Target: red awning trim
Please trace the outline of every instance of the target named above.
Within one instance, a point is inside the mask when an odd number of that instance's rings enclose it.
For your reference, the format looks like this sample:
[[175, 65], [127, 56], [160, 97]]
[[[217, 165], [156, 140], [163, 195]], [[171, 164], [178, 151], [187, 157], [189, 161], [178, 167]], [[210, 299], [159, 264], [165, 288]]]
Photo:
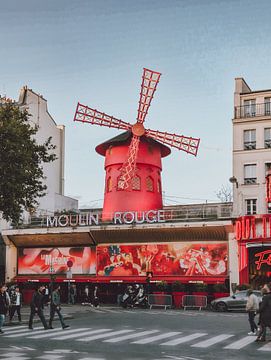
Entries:
[[[56, 276], [54, 282], [66, 282], [91, 283], [146, 283], [146, 277], [138, 276], [125, 277], [121, 278], [115, 277], [96, 277], [98, 276], [90, 277], [83, 277], [79, 275], [77, 276], [73, 276], [73, 279], [68, 279], [65, 277], [60, 276]], [[178, 280], [182, 283], [191, 283], [191, 284], [199, 282], [201, 283], [210, 284], [224, 283], [228, 276], [218, 276], [214, 277], [198, 276], [185, 277], [175, 276], [154, 276], [151, 280], [153, 283], [161, 281], [165, 281], [169, 283], [172, 283]], [[40, 283], [47, 283], [51, 281], [50, 277], [46, 276], [36, 276], [28, 277], [22, 276], [18, 276], [13, 279], [19, 283]]]

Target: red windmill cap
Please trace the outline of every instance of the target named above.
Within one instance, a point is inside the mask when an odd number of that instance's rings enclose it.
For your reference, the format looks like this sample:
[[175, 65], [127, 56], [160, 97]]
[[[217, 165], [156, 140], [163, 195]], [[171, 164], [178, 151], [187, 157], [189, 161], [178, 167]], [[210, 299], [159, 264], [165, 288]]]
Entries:
[[[104, 142], [104, 143], [97, 145], [95, 149], [97, 153], [105, 157], [106, 151], [110, 146], [122, 144], [127, 142], [128, 143], [132, 136], [132, 132], [131, 131], [127, 131], [119, 135]], [[143, 135], [142, 137], [141, 135], [140, 141], [144, 141], [154, 146], [159, 146], [161, 150], [161, 157], [165, 157], [167, 156], [171, 153], [171, 149], [170, 148], [155, 140], [151, 138], [147, 137]]]

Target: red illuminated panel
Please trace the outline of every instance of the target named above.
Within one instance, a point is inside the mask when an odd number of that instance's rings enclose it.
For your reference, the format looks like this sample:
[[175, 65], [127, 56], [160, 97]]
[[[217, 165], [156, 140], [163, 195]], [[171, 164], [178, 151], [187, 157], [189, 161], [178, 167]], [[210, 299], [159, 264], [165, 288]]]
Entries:
[[67, 262], [71, 260], [73, 264], [72, 269], [73, 274], [96, 274], [96, 257], [95, 248], [87, 247], [57, 247], [53, 248], [22, 248], [18, 249], [18, 275], [29, 274], [49, 274], [52, 267], [53, 272], [57, 274], [65, 274], [68, 270]]
[[150, 244], [97, 246], [97, 276], [146, 276], [146, 272], [152, 271], [154, 276], [164, 275], [189, 276], [210, 276], [227, 275], [228, 263], [228, 249], [226, 243], [191, 243]]

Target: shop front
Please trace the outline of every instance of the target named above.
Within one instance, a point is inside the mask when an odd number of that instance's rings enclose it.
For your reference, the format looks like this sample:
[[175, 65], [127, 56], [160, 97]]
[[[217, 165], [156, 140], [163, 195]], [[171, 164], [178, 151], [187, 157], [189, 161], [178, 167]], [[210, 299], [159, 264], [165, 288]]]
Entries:
[[64, 290], [72, 283], [76, 284], [79, 294], [86, 285], [92, 286], [97, 283], [108, 298], [120, 291], [129, 283], [139, 283], [146, 284], [148, 274], [151, 274], [151, 284], [153, 289], [162, 282], [167, 284], [169, 289], [177, 282], [185, 285], [187, 291], [192, 290], [198, 284], [209, 286], [227, 283], [229, 278], [228, 245], [228, 235], [231, 230], [230, 221], [221, 222], [199, 223], [148, 222], [141, 224], [122, 224], [102, 225], [96, 224], [73, 227], [69, 226], [63, 227], [56, 226], [38, 229], [8, 230], [4, 233], [8, 256], [7, 267], [8, 281], [19, 282], [23, 286], [39, 282], [48, 283], [53, 281], [61, 283]]
[[239, 263], [240, 284], [250, 284], [255, 287], [258, 287], [266, 282], [270, 282], [271, 270], [271, 214], [263, 214], [265, 215], [246, 216], [238, 218], [235, 223], [235, 235], [238, 243]]

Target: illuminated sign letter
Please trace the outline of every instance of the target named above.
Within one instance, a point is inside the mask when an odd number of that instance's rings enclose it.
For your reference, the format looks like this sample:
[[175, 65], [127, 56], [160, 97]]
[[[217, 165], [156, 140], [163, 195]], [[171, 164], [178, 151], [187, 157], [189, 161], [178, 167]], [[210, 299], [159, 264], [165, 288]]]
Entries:
[[47, 227], [50, 227], [57, 226], [57, 216], [51, 217], [52, 216], [47, 216]]
[[[69, 217], [66, 215], [61, 215], [58, 220], [59, 226], [64, 227], [68, 225], [69, 223]], [[63, 223], [62, 220], [66, 221]]]

